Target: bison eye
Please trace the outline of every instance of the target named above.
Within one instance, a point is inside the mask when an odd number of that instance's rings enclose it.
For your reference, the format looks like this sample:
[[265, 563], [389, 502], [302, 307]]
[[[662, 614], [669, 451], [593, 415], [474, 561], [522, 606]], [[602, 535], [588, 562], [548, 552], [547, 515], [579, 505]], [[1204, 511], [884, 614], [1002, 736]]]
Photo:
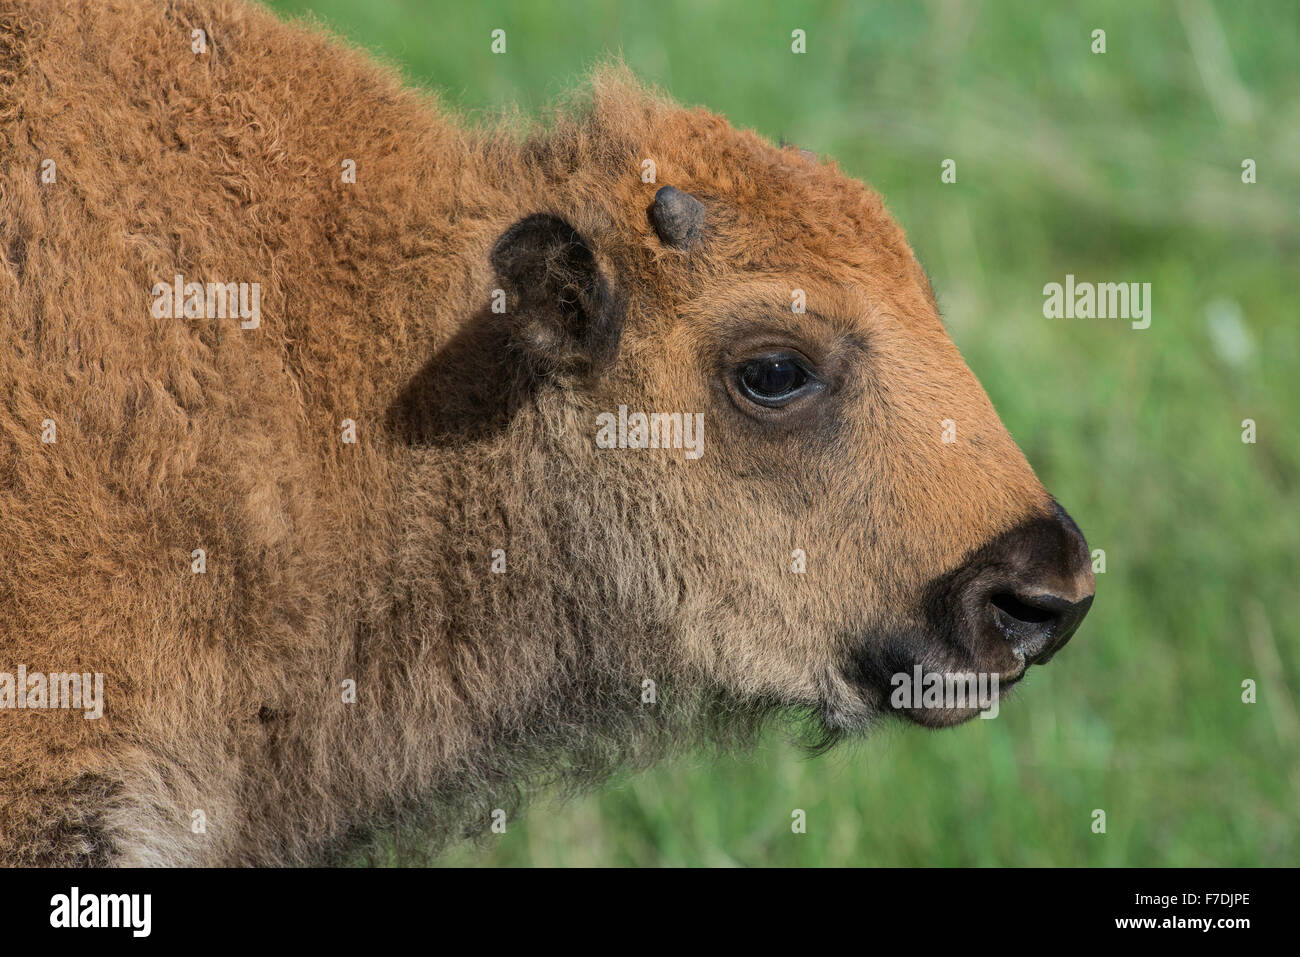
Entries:
[[739, 366], [736, 372], [736, 382], [742, 395], [751, 402], [768, 407], [780, 407], [820, 385], [820, 381], [809, 370], [801, 357], [788, 353], [776, 353], [754, 358]]

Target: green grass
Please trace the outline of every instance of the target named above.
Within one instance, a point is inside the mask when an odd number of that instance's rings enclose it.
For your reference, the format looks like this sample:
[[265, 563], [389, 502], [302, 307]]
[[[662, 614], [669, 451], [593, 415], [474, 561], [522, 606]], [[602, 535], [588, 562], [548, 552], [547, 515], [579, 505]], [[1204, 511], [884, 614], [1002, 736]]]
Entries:
[[[278, 0], [282, 13], [313, 11], [343, 35], [389, 59], [467, 113], [519, 104], [534, 111], [579, 80], [588, 66], [610, 52], [684, 103], [706, 105], [742, 125], [830, 156], [883, 193], [933, 278], [951, 333], [1041, 477], [1107, 558], [1094, 609], [1080, 634], [1050, 668], [1037, 670], [993, 721], [975, 721], [953, 731], [894, 728], [820, 759], [807, 759], [775, 735], [745, 758], [670, 763], [563, 806], [542, 798], [502, 836], [449, 854], [447, 863], [507, 865], [1282, 865], [1300, 861], [1300, 724], [1296, 717], [1300, 670], [1300, 427], [1300, 8], [1293, 3], [1077, 4], [1051, 13], [1020, 3], [849, 4], [662, 1], [652, 4]], [[1145, 332], [1118, 321], [1044, 319], [1042, 286], [1071, 272], [1081, 280], [1151, 282], [1155, 317]], [[790, 54], [790, 30], [807, 30], [808, 54]], [[489, 34], [507, 29], [507, 55], [489, 53]], [[940, 184], [942, 159], [957, 160], [958, 183]], [[1241, 703], [1242, 679], [1258, 681], [1258, 704]], [[807, 834], [790, 833], [793, 808], [808, 812]], [[1258, 183], [1241, 184], [1241, 160], [1257, 161]], [[1090, 53], [1090, 32], [1107, 30], [1107, 53]], [[1240, 422], [1257, 421], [1258, 443], [1242, 444]], [[1091, 833], [1092, 809], [1106, 810], [1107, 834]]]

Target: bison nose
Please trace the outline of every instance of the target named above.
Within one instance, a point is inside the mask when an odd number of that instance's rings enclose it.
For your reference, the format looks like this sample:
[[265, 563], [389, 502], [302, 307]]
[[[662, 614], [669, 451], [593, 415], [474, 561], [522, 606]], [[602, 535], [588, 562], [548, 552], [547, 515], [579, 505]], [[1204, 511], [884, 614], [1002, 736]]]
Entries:
[[1006, 643], [1025, 665], [1045, 663], [1072, 637], [1092, 604], [1095, 582], [1087, 543], [1075, 523], [1055, 502], [1051, 514], [1029, 521], [994, 542], [984, 555], [984, 568], [966, 597], [967, 609], [991, 644]]

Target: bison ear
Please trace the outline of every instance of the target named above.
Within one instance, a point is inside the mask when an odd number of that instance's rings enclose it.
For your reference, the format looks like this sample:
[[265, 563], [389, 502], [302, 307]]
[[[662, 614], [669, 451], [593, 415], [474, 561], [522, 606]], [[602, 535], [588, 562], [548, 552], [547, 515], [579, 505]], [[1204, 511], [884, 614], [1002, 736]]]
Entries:
[[603, 275], [590, 246], [571, 224], [551, 214], [533, 214], [513, 224], [494, 245], [490, 258], [505, 290], [512, 339], [541, 372], [591, 373], [600, 371], [616, 356], [623, 323], [624, 306]]

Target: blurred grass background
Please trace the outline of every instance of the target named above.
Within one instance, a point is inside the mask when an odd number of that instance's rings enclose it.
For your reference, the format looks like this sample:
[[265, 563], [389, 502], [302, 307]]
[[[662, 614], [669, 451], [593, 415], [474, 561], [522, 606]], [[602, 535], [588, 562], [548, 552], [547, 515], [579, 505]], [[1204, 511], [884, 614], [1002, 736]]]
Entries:
[[[592, 62], [619, 51], [635, 72], [687, 104], [704, 104], [738, 124], [828, 155], [882, 192], [931, 275], [951, 333], [1046, 486], [1067, 506], [1107, 564], [1089, 621], [1052, 667], [1036, 670], [996, 719], [942, 732], [896, 727], [815, 760], [772, 734], [753, 755], [719, 761], [676, 761], [569, 804], [540, 799], [504, 834], [446, 856], [451, 865], [1296, 865], [1300, 803], [1300, 575], [1300, 307], [1300, 6], [1292, 2], [1139, 4], [1119, 0], [1051, 10], [1013, 2], [857, 3], [660, 0], [654, 4], [273, 0], [282, 15], [311, 14], [469, 114], [517, 105], [534, 112], [578, 81]], [[1121, 321], [1044, 319], [1042, 286], [1070, 272], [1080, 280], [1152, 282], [1154, 321], [1142, 332]], [[490, 54], [490, 32], [507, 30], [508, 53]], [[807, 810], [807, 834], [791, 834], [791, 809]], [[939, 182], [943, 159], [957, 160], [957, 184]], [[1257, 680], [1258, 704], [1241, 703], [1243, 679]], [[807, 54], [790, 53], [793, 29], [807, 31]], [[1241, 183], [1242, 159], [1256, 160], [1258, 183]], [[1258, 443], [1241, 442], [1242, 419], [1257, 421]], [[1092, 30], [1106, 30], [1107, 53], [1090, 53]], [[1094, 808], [1106, 810], [1107, 834], [1091, 833]]]

